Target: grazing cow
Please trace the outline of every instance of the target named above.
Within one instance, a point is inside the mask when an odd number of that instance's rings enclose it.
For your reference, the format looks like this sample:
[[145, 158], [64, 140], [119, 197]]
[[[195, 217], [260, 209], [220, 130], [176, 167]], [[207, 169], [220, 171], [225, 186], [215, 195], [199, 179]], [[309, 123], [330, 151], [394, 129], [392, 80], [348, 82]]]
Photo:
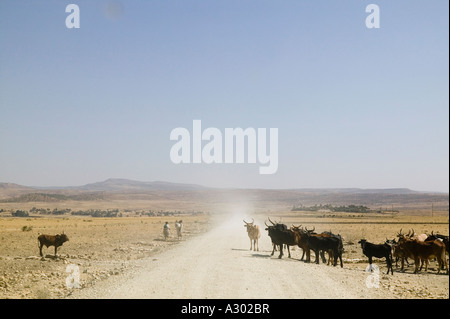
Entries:
[[364, 239], [362, 239], [357, 243], [360, 243], [363, 251], [363, 254], [369, 258], [370, 269], [372, 269], [372, 259], [373, 257], [380, 258], [386, 258], [387, 268], [388, 266], [387, 274], [389, 274], [389, 270], [391, 270], [391, 274], [393, 275], [392, 257], [391, 247], [390, 245], [386, 243], [382, 244], [375, 244], [368, 242]]
[[55, 258], [56, 256], [58, 247], [63, 245], [64, 242], [69, 241], [69, 238], [63, 232], [62, 234], [52, 235], [47, 235], [43, 234], [38, 236], [38, 240], [40, 256], [43, 256], [42, 249], [44, 245], [48, 248], [48, 247], [53, 246], [55, 247]]
[[178, 240], [179, 239], [181, 239], [182, 235], [182, 231], [183, 225], [182, 220], [178, 221], [175, 222], [175, 226], [177, 233]]
[[252, 245], [254, 251], [259, 251], [259, 244], [258, 242], [261, 235], [260, 234], [260, 230], [258, 225], [254, 225], [254, 221], [252, 218], [252, 222], [249, 223], [244, 220], [245, 225], [243, 226], [247, 228], [247, 232], [249, 237], [251, 246], [250, 245], [250, 250], [252, 250]]
[[[337, 260], [339, 257], [341, 269], [343, 267], [342, 254], [343, 250], [342, 239], [336, 235], [331, 236], [330, 234], [313, 234], [305, 233], [310, 249], [314, 251], [316, 258], [315, 262], [319, 265], [319, 257], [320, 253], [324, 251], [328, 252], [332, 251], [330, 252], [330, 259], [332, 255], [334, 259], [333, 263], [333, 267], [337, 265]], [[324, 257], [323, 252], [322, 254], [322, 260], [325, 264], [326, 261]]]
[[[448, 274], [448, 267], [445, 254], [445, 245], [441, 240], [420, 241], [403, 238], [399, 242], [399, 246], [408, 256], [413, 258], [415, 262], [415, 269], [414, 273], [417, 273], [422, 270], [423, 264], [425, 261], [426, 267], [425, 271], [427, 271], [428, 264], [428, 260], [432, 258], [436, 258], [439, 264], [438, 271], [439, 274], [441, 269], [446, 269], [446, 273]], [[419, 268], [420, 261], [422, 263]]]

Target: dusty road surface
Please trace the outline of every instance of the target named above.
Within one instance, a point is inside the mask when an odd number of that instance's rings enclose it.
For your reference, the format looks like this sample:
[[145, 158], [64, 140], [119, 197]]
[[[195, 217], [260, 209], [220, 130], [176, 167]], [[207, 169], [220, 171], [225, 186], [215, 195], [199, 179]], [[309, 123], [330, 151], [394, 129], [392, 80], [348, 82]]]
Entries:
[[[155, 298], [162, 299], [181, 298], [195, 298], [199, 299], [212, 298], [220, 299], [227, 298], [233, 299], [252, 298], [284, 299], [347, 298], [448, 298], [448, 276], [432, 274], [416, 275], [396, 272], [393, 276], [384, 274], [386, 270], [385, 264], [380, 264], [379, 283], [378, 288], [373, 286], [374, 281], [369, 280], [370, 288], [366, 283], [367, 279], [376, 275], [364, 272], [365, 264], [353, 265], [344, 263], [344, 268], [328, 266], [324, 264], [309, 264], [299, 261], [301, 250], [296, 248], [290, 260], [287, 255], [280, 260], [276, 256], [270, 256], [272, 245], [265, 229], [263, 220], [255, 220], [261, 227], [260, 251], [249, 251], [250, 244], [240, 215], [228, 219], [204, 234], [174, 246], [156, 256], [136, 261], [134, 270], [122, 275], [112, 277], [92, 287], [76, 289], [68, 298]], [[428, 291], [426, 295], [420, 295], [419, 287]]]

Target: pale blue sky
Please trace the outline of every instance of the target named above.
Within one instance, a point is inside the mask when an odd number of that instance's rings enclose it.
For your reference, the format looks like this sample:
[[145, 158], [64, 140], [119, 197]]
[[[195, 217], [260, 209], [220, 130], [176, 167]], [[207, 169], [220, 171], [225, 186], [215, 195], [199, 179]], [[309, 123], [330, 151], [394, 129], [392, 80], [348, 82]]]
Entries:
[[[448, 0], [369, 1], [357, 0], [335, 1], [188, 0], [168, 1], [19, 1], [1, 0], [0, 5], [0, 181], [31, 185], [80, 185], [113, 177], [147, 181], [160, 180], [226, 187], [289, 188], [315, 187], [408, 188], [416, 190], [448, 192], [449, 158], [449, 33]], [[279, 128], [279, 169], [275, 175], [259, 175], [257, 164], [195, 164], [175, 165], [170, 161], [169, 150], [174, 143], [168, 138], [172, 129], [178, 127], [192, 128], [193, 119], [201, 119], [203, 127]], [[365, 6], [373, 2], [380, 7], [381, 29], [367, 29]], [[81, 29], [67, 29], [65, 6], [71, 3], [79, 4]], [[117, 9], [109, 15], [107, 8]]]

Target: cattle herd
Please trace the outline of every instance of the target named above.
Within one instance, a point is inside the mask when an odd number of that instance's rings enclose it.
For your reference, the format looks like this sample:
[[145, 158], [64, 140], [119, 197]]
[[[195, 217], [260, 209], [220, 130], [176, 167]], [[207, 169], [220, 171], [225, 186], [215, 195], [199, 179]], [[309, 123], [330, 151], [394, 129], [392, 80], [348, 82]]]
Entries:
[[[367, 257], [371, 268], [372, 266], [372, 258], [385, 258], [388, 267], [387, 274], [393, 274], [393, 267], [394, 259], [397, 267], [399, 259], [401, 262], [401, 271], [404, 271], [404, 263], [409, 264], [408, 258], [414, 261], [415, 268], [414, 273], [417, 273], [422, 270], [424, 263], [426, 272], [430, 260], [436, 260], [438, 264], [438, 274], [441, 270], [445, 270], [448, 276], [448, 265], [446, 256], [449, 252], [449, 236], [445, 236], [440, 234], [416, 234], [412, 228], [406, 235], [401, 230], [393, 240], [386, 239], [385, 243], [377, 244], [371, 243], [364, 239], [362, 239], [357, 243], [361, 244], [362, 253]], [[344, 251], [343, 241], [341, 235], [328, 232], [316, 233], [315, 228], [309, 229], [301, 225], [297, 226], [293, 225], [289, 229], [285, 224], [274, 222], [269, 218], [270, 226], [265, 221], [266, 229], [273, 245], [272, 256], [278, 247], [279, 253], [278, 258], [282, 258], [284, 248], [288, 249], [288, 257], [291, 258], [289, 246], [297, 246], [303, 249], [303, 254], [300, 259], [310, 263], [311, 259], [310, 251], [313, 251], [315, 256], [314, 263], [319, 264], [320, 258], [325, 263], [331, 264], [336, 267], [338, 259], [342, 268], [343, 266], [342, 255]], [[244, 221], [250, 240], [250, 250], [259, 250], [258, 241], [261, 235], [259, 226], [253, 222], [248, 222]], [[328, 256], [328, 262], [325, 257], [325, 252]]]
[[[398, 268], [398, 261], [401, 261], [401, 271], [404, 271], [405, 262], [409, 265], [408, 258], [414, 261], [414, 273], [420, 272], [424, 265], [427, 272], [430, 259], [438, 262], [437, 273], [444, 269], [448, 275], [448, 264], [446, 255], [449, 251], [449, 236], [438, 234], [416, 234], [412, 228], [406, 235], [400, 230], [394, 239], [386, 239], [385, 243], [377, 244], [371, 243], [364, 239], [357, 242], [361, 245], [362, 253], [368, 258], [370, 269], [372, 265], [372, 258], [385, 258], [388, 270], [386, 274], [393, 273], [393, 262]], [[311, 250], [315, 256], [314, 262], [318, 265], [320, 259], [325, 263], [336, 266], [339, 259], [340, 267], [344, 267], [342, 257], [344, 250], [343, 240], [340, 234], [329, 232], [315, 233], [315, 227], [309, 229], [301, 225], [288, 228], [285, 224], [274, 222], [269, 218], [270, 225], [265, 222], [266, 230], [273, 244], [272, 257], [277, 249], [279, 250], [279, 258], [283, 258], [283, 249], [287, 249], [290, 259], [290, 246], [299, 246], [303, 251], [301, 259], [311, 263]], [[57, 249], [70, 239], [64, 233], [55, 235], [42, 235], [38, 236], [39, 252], [42, 257], [42, 246], [50, 247], [54, 245], [56, 257]], [[244, 221], [250, 241], [250, 250], [259, 251], [259, 240], [261, 233], [258, 224]], [[182, 220], [175, 222], [178, 240], [182, 235]], [[168, 222], [163, 229], [168, 232]], [[325, 256], [325, 252], [328, 256], [328, 262]]]

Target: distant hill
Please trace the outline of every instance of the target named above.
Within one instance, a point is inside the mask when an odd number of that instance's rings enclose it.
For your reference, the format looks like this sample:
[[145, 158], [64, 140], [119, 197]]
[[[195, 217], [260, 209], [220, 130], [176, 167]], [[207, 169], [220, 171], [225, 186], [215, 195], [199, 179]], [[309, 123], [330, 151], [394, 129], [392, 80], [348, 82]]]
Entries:
[[32, 189], [31, 187], [23, 186], [18, 184], [12, 183], [1, 183], [0, 181], [0, 191], [17, 190], [28, 190]]
[[315, 189], [311, 188], [297, 189], [249, 189], [227, 188], [211, 188], [193, 184], [173, 183], [160, 181], [146, 182], [124, 179], [113, 178], [100, 182], [92, 183], [81, 186], [65, 187], [31, 187], [10, 183], [0, 183], [0, 203], [58, 202], [69, 201], [97, 201], [110, 202], [112, 207], [116, 201], [148, 201], [150, 206], [158, 203], [165, 207], [207, 207], [215, 210], [219, 208], [240, 205], [252, 207], [256, 210], [290, 210], [294, 207], [302, 207], [318, 205], [361, 205], [376, 209], [396, 209], [401, 208], [411, 210], [430, 211], [433, 204], [433, 209], [448, 214], [449, 200], [449, 193], [431, 193], [414, 191], [406, 188], [376, 189], [340, 188]]
[[[160, 192], [176, 192], [180, 191], [184, 192], [189, 191], [203, 190], [208, 188], [199, 185], [178, 183], [173, 183], [161, 181], [145, 182], [123, 179], [112, 178], [101, 182], [92, 183], [81, 186], [56, 187], [38, 187], [24, 186], [12, 183], [0, 183], [0, 203], [11, 203], [15, 202], [19, 203], [30, 202], [56, 202], [69, 200], [84, 201], [88, 201], [104, 199], [137, 199], [136, 195], [145, 194], [154, 194]], [[146, 199], [141, 196], [139, 199]]]
[[70, 200], [81, 201], [86, 201], [99, 200], [103, 199], [102, 193], [89, 194], [88, 193], [69, 195], [50, 193], [31, 193], [25, 194], [18, 196], [0, 200], [0, 203], [14, 203], [37, 202], [58, 202]]
[[33, 188], [16, 184], [12, 183], [0, 183], [0, 200], [6, 198], [17, 196], [23, 194], [24, 194], [35, 191]]
[[[113, 192], [117, 191], [126, 192], [140, 192], [161, 190], [168, 191], [178, 191], [201, 190], [221, 190], [218, 188], [214, 188], [193, 184], [177, 183], [158, 181], [147, 182], [116, 178], [111, 178], [104, 181], [92, 183], [80, 186], [71, 186], [61, 187], [57, 186], [51, 187], [39, 187], [27, 186], [11, 183], [0, 183], [0, 194], [12, 194], [16, 192], [25, 193], [30, 193], [40, 191], [44, 191], [67, 192], [74, 191], [78, 192], [82, 191], [97, 192]], [[375, 189], [347, 188], [309, 188], [287, 189], [262, 189], [228, 188], [222, 188], [222, 190], [265, 191], [275, 191], [298, 192], [306, 194], [372, 194], [389, 194], [393, 195], [426, 193], [403, 188]]]
[[117, 191], [130, 192], [137, 191], [160, 190], [193, 190], [204, 189], [205, 187], [197, 185], [191, 184], [173, 183], [160, 181], [148, 182], [144, 182], [125, 179], [110, 178], [102, 182], [98, 182], [89, 184], [82, 186], [76, 187], [72, 187], [75, 189], [89, 191]]
[[350, 188], [316, 188], [318, 189], [310, 188], [303, 188], [299, 189], [293, 189], [293, 190], [302, 192], [307, 193], [338, 194], [398, 194], [417, 194], [422, 192], [415, 191], [407, 188], [398, 188], [376, 189], [372, 189]]

